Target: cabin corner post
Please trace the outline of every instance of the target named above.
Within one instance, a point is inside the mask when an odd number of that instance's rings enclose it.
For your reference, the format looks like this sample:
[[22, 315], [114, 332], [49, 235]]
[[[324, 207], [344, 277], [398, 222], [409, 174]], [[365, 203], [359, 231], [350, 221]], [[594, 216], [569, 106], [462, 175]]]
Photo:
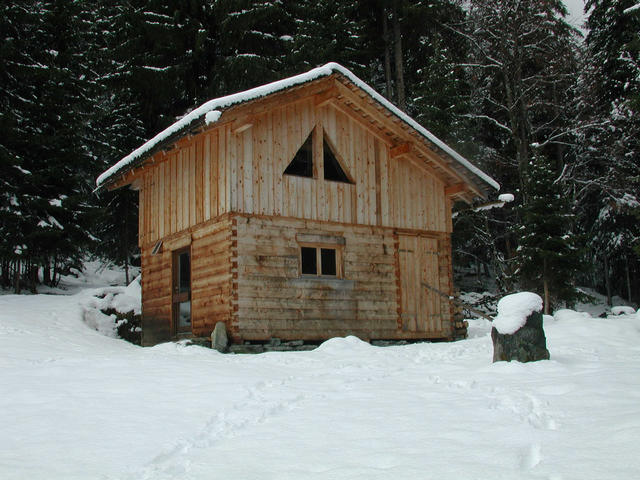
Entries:
[[239, 326], [239, 284], [238, 279], [239, 275], [238, 260], [238, 219], [237, 215], [231, 215], [231, 263], [230, 267], [231, 281], [230, 310], [229, 328], [231, 340], [235, 343], [240, 343], [242, 339]]
[[455, 328], [453, 316], [454, 312], [452, 304], [449, 298], [453, 297], [453, 278], [452, 255], [452, 250], [451, 233], [441, 233], [438, 244], [439, 256], [439, 273], [440, 289], [449, 297], [441, 299], [443, 323], [448, 325], [444, 330], [449, 332], [449, 337], [453, 338]]
[[402, 301], [401, 280], [400, 257], [399, 253], [400, 251], [400, 244], [398, 232], [394, 230], [393, 234], [394, 248], [395, 275], [396, 285], [395, 294], [396, 292], [397, 316], [397, 328], [398, 332], [402, 332], [403, 327], [402, 316]]

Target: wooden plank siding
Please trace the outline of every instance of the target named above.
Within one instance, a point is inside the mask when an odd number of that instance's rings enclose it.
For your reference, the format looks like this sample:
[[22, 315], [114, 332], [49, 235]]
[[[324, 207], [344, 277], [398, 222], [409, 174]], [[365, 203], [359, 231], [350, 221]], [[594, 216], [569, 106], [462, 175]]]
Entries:
[[[364, 339], [441, 338], [451, 337], [451, 313], [448, 304], [423, 291], [418, 283], [424, 280], [451, 294], [451, 200], [446, 197], [444, 182], [423, 166], [410, 147], [394, 145], [393, 136], [386, 138], [347, 108], [331, 101], [319, 102], [312, 96], [297, 95], [295, 99], [243, 117], [241, 121], [229, 120], [178, 140], [169, 151], [158, 151], [139, 174], [139, 241], [142, 251], [144, 344], [148, 345], [171, 338], [171, 250], [191, 245], [192, 284], [191, 289], [193, 335], [208, 336], [217, 321], [224, 321], [234, 341], [266, 340], [270, 338], [318, 340], [351, 333]], [[344, 239], [342, 279], [301, 277], [298, 234], [333, 235]], [[282, 174], [310, 134], [315, 140], [314, 178]], [[321, 152], [325, 137], [352, 183], [324, 180]], [[150, 254], [158, 241], [164, 242], [160, 254]], [[420, 252], [410, 259], [401, 251], [412, 249]]]
[[[177, 233], [228, 212], [282, 216], [334, 222], [440, 231], [447, 231], [450, 206], [444, 195], [444, 184], [417, 165], [409, 153], [391, 159], [388, 146], [378, 135], [330, 104], [317, 108], [312, 97], [276, 108], [255, 117], [250, 127], [234, 133], [229, 123], [179, 142], [173, 151], [156, 153], [153, 164], [145, 170], [140, 202], [145, 223], [140, 224], [140, 244], [154, 243], [165, 236]], [[324, 134], [335, 149], [343, 168], [354, 184], [324, 180], [321, 165], [315, 167], [316, 179], [282, 174], [303, 143], [314, 129], [320, 145]]]
[[231, 297], [232, 279], [231, 246], [231, 219], [226, 215], [180, 233], [164, 237], [160, 253], [152, 254], [153, 245], [142, 249], [142, 290], [143, 304], [142, 313], [143, 345], [152, 345], [162, 341], [170, 340], [174, 334], [174, 328], [172, 324], [172, 252], [190, 246], [191, 260], [191, 311], [192, 333], [197, 336], [205, 336], [210, 334], [217, 321], [224, 321], [231, 329]]
[[[392, 229], [348, 225], [279, 217], [245, 216], [237, 216], [237, 249], [238, 295], [237, 324], [242, 340], [266, 340], [270, 338], [318, 340], [333, 336], [356, 335], [362, 338], [398, 338], [394, 250], [394, 238]], [[325, 278], [300, 275], [299, 267], [300, 235], [310, 237], [345, 239], [342, 255], [344, 278]]]

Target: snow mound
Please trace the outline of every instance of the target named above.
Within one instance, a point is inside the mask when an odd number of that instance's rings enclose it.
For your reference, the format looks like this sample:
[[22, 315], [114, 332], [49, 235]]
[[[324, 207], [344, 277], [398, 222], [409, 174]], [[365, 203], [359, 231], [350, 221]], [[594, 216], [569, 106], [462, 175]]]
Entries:
[[117, 321], [116, 315], [110, 312], [115, 311], [121, 314], [127, 314], [132, 311], [134, 315], [141, 315], [141, 293], [140, 276], [139, 276], [126, 287], [106, 287], [92, 290], [92, 295], [90, 295], [82, 302], [83, 312], [83, 318], [86, 324], [91, 328], [106, 336], [113, 338], [119, 338], [118, 332], [118, 328], [124, 320]]
[[578, 320], [583, 319], [592, 318], [590, 314], [586, 312], [579, 312], [569, 309], [561, 309], [554, 312], [553, 316], [556, 321], [561, 322], [572, 320]]
[[111, 301], [111, 307], [121, 313], [125, 313], [133, 311], [135, 315], [141, 315], [141, 277], [139, 276], [134, 280], [118, 294], [114, 295]]
[[98, 309], [94, 308], [85, 308], [83, 317], [84, 321], [88, 327], [107, 337], [114, 338], [118, 338], [117, 329], [116, 318], [115, 314], [107, 315], [103, 313]]
[[636, 313], [635, 309], [629, 306], [615, 306], [611, 308], [611, 314], [616, 316], [621, 315], [632, 315]]
[[509, 203], [514, 201], [514, 195], [509, 193], [505, 193], [498, 196], [498, 200], [505, 203]]
[[493, 325], [500, 334], [513, 334], [525, 324], [528, 316], [533, 312], [541, 312], [543, 305], [541, 297], [534, 293], [528, 292], [520, 292], [515, 294], [504, 296], [497, 304], [498, 313], [493, 322]]
[[368, 342], [365, 342], [355, 336], [349, 336], [345, 337], [335, 337], [324, 342], [314, 351], [335, 354], [347, 353], [355, 351], [364, 351], [373, 348]]

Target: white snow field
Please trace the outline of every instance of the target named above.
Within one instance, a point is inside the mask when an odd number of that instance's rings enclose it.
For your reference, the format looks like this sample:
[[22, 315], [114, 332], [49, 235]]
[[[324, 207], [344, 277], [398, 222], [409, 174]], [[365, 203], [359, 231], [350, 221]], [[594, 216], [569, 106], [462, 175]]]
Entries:
[[603, 320], [563, 309], [561, 318], [544, 318], [551, 360], [527, 364], [493, 363], [488, 321], [472, 321], [471, 338], [465, 341], [376, 348], [353, 337], [330, 340], [311, 352], [224, 355], [201, 347], [167, 344], [145, 349], [100, 334], [82, 322], [82, 307], [90, 301], [91, 289], [72, 295], [0, 296], [0, 479], [346, 479], [550, 479], [640, 479], [640, 316], [624, 314]]

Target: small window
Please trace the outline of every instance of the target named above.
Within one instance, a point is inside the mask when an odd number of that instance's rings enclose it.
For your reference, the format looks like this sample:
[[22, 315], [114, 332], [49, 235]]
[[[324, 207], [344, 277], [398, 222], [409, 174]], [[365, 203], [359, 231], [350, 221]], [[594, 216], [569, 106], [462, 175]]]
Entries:
[[310, 134], [287, 167], [283, 174], [312, 178], [313, 176], [313, 147], [312, 134]]
[[308, 247], [301, 247], [301, 270], [302, 274], [317, 274], [317, 255], [316, 248]]
[[321, 267], [322, 275], [327, 275], [336, 276], [337, 273], [336, 250], [331, 248], [321, 248]]
[[301, 246], [300, 256], [301, 266], [301, 271], [302, 275], [309, 275], [341, 278], [341, 250], [332, 246]]
[[[314, 178], [314, 143], [320, 140], [320, 134], [313, 135], [318, 131], [314, 129], [308, 136], [284, 171], [285, 175]], [[342, 166], [330, 141], [325, 134], [322, 134], [322, 157], [315, 160], [317, 162], [322, 162], [324, 173], [324, 180], [348, 183], [353, 183]]]
[[324, 170], [324, 179], [327, 180], [347, 183], [351, 183], [349, 179], [340, 164], [332, 148], [325, 138], [323, 142]]

